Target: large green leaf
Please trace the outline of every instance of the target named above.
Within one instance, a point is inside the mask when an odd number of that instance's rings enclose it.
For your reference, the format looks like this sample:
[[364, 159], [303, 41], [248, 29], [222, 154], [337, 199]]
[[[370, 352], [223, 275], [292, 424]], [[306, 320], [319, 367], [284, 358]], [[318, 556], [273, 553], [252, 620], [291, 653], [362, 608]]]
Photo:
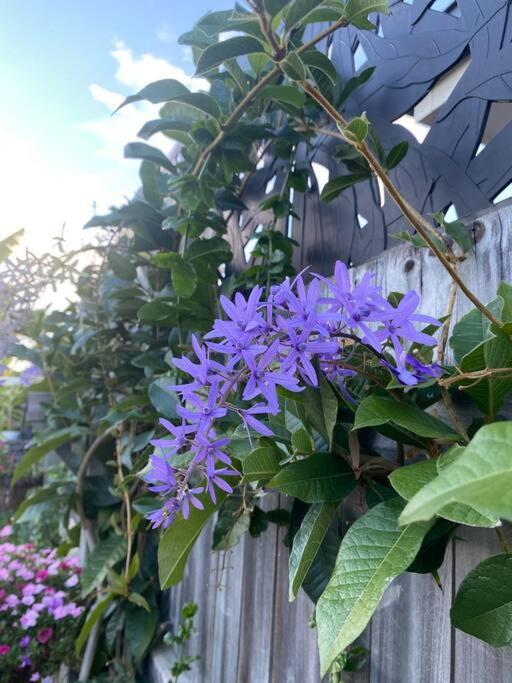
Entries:
[[195, 290], [197, 285], [197, 275], [192, 265], [179, 254], [175, 252], [164, 252], [155, 255], [152, 260], [158, 267], [172, 270], [171, 273], [173, 287], [177, 295], [183, 298], [187, 298], [191, 297]]
[[269, 480], [280, 472], [283, 467], [279, 464], [285, 455], [279, 449], [269, 446], [265, 446], [256, 449], [244, 458], [242, 462], [243, 476], [243, 483]]
[[124, 149], [124, 157], [128, 159], [140, 159], [154, 163], [161, 167], [166, 169], [174, 173], [176, 169], [174, 165], [159, 149], [145, 143], [139, 142], [133, 142], [126, 145]]
[[293, 0], [289, 4], [285, 19], [286, 30], [291, 31], [296, 26], [311, 12], [321, 4], [322, 4], [323, 0]]
[[177, 407], [179, 402], [176, 393], [167, 389], [167, 387], [173, 383], [170, 377], [166, 378], [165, 377], [154, 380], [150, 385], [148, 391], [149, 398], [156, 411], [162, 416], [169, 418], [178, 418]]
[[217, 504], [213, 503], [208, 495], [200, 496], [205, 510], [199, 510], [192, 506], [187, 521], [180, 514], [162, 534], [158, 549], [158, 561], [160, 585], [162, 589], [166, 589], [180, 582], [182, 578], [187, 559], [201, 531], [218, 508], [226, 498], [226, 494], [220, 491], [217, 494]]
[[322, 191], [320, 197], [321, 200], [327, 202], [333, 201], [344, 190], [359, 182], [366, 180], [370, 177], [369, 173], [365, 171], [336, 177], [328, 182], [327, 182]]
[[323, 373], [317, 370], [318, 384], [318, 388], [308, 387], [300, 394], [300, 401], [304, 408], [306, 419], [312, 426], [316, 430], [325, 438], [330, 448], [332, 444], [333, 431], [336, 423], [338, 408], [338, 401], [337, 397]]
[[420, 490], [410, 500], [403, 513], [400, 520], [403, 525], [420, 520], [429, 519], [451, 503], [463, 503], [477, 509], [480, 513], [491, 517], [512, 519], [512, 459], [509, 454], [512, 441], [512, 422], [498, 422], [481, 428], [461, 455], [451, 464], [442, 469], [438, 476]]
[[471, 373], [488, 370], [510, 368], [510, 374], [491, 374], [479, 380], [473, 378], [466, 381], [462, 379], [458, 384], [467, 394], [471, 396], [484, 413], [493, 420], [503, 404], [507, 396], [512, 390], [512, 342], [509, 336], [497, 331], [496, 336], [483, 342], [470, 352], [464, 356], [460, 362], [460, 368], [463, 373]]
[[221, 64], [230, 59], [246, 55], [264, 52], [264, 47], [260, 41], [250, 36], [236, 36], [226, 40], [212, 44], [205, 49], [201, 54], [197, 63], [196, 75], [201, 75], [217, 67]]
[[337, 502], [347, 496], [356, 487], [356, 480], [350, 467], [341, 457], [328, 453], [316, 453], [303, 460], [292, 463], [283, 468], [268, 484], [269, 488], [276, 489], [305, 502], [312, 503]]
[[78, 636], [75, 642], [75, 651], [78, 656], [87, 639], [93, 627], [101, 618], [114, 598], [112, 594], [109, 595], [96, 603], [94, 607], [90, 610]]
[[427, 438], [434, 438], [443, 440], [454, 441], [460, 438], [458, 434], [441, 420], [425, 412], [415, 405], [401, 401], [397, 401], [391, 398], [376, 396], [372, 395], [364, 399], [359, 406], [356, 412], [354, 424], [354, 429], [360, 429], [364, 427], [373, 427], [389, 423], [393, 424], [408, 431], [415, 435]]
[[190, 92], [181, 82], [174, 79], [163, 79], [147, 85], [141, 90], [137, 94], [127, 97], [123, 102], [116, 110], [117, 111], [128, 104], [139, 101], [145, 100], [155, 104], [170, 101], [180, 96], [185, 95]]
[[261, 90], [258, 96], [259, 99], [266, 99], [271, 101], [275, 101], [287, 104], [299, 109], [303, 107], [305, 103], [305, 96], [303, 92], [294, 86], [290, 85], [270, 85]]
[[[408, 501], [424, 487], [436, 478], [438, 474], [437, 460], [431, 459], [403, 467], [396, 470], [388, 477], [393, 487], [402, 498]], [[457, 503], [450, 503], [437, 512], [439, 516], [456, 523], [479, 527], [494, 527], [499, 524], [499, 520], [482, 514], [468, 505]]]
[[289, 561], [289, 601], [294, 600], [303, 581], [308, 573], [326, 534], [337, 508], [337, 503], [313, 504], [306, 514], [299, 529], [295, 535]]
[[512, 553], [504, 553], [486, 559], [471, 571], [463, 580], [456, 595], [451, 612], [451, 621], [453, 626], [496, 647], [512, 646]]
[[192, 138], [190, 134], [191, 126], [190, 122], [185, 121], [181, 121], [175, 118], [158, 119], [152, 120], [145, 123], [138, 133], [138, 136], [146, 140], [157, 133], [162, 132], [167, 136], [186, 145], [191, 144]]
[[125, 556], [127, 548], [127, 540], [123, 537], [113, 534], [108, 537], [97, 544], [87, 558], [80, 577], [81, 586], [83, 596], [88, 595], [91, 591], [99, 586], [111, 568]]
[[158, 622], [158, 610], [154, 604], [149, 612], [141, 608], [134, 605], [128, 605], [125, 611], [125, 639], [128, 653], [131, 659], [136, 665], [142, 660], [152, 641], [155, 633]]
[[54, 431], [44, 436], [38, 436], [36, 443], [33, 447], [26, 451], [22, 458], [15, 468], [12, 479], [12, 484], [16, 483], [20, 478], [30, 471], [31, 468], [45, 455], [66, 443], [84, 434], [84, 430], [75, 426]]
[[388, 0], [348, 0], [345, 9], [345, 15], [350, 22], [353, 23], [365, 18], [371, 13], [378, 13], [389, 14], [389, 4]]
[[411, 524], [404, 528], [398, 528], [398, 517], [403, 508], [403, 501], [396, 498], [377, 505], [354, 523], [343, 539], [332, 577], [318, 602], [316, 616], [322, 676], [326, 674], [336, 657], [344, 650], [362, 633], [391, 581], [405, 571], [415, 558], [421, 546], [423, 538], [430, 528], [430, 523]]
[[[459, 364], [464, 356], [468, 354], [483, 342], [495, 336], [491, 330], [491, 324], [487, 317], [483, 316], [479, 310], [473, 309], [459, 320], [454, 326], [452, 334], [449, 340], [450, 345], [454, 353], [455, 361]], [[497, 297], [486, 306], [496, 317], [501, 318], [503, 307], [503, 298]]]

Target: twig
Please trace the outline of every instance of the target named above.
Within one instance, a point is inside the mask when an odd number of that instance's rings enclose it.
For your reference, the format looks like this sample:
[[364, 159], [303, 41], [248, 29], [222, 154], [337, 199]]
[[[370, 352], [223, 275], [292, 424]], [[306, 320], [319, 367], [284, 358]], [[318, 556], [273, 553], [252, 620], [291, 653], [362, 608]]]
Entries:
[[[357, 142], [345, 137], [346, 142], [352, 145], [368, 163], [371, 169], [382, 182], [387, 191], [411, 225], [425, 241], [441, 263], [465, 295], [493, 325], [501, 328], [502, 324], [466, 285], [444, 252], [440, 249], [431, 236], [432, 227], [400, 193], [378, 160], [371, 151], [365, 142]], [[347, 126], [348, 122], [322, 94], [312, 85], [307, 81], [300, 81], [302, 88], [322, 107], [335, 123], [343, 127]]]

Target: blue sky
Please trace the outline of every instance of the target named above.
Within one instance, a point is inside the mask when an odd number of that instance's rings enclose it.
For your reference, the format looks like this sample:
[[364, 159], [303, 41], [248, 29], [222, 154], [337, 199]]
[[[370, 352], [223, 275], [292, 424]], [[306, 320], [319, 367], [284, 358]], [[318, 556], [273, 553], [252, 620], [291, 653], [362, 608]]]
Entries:
[[164, 77], [178, 77], [194, 88], [201, 87], [188, 80], [193, 70], [187, 49], [177, 44], [177, 36], [190, 28], [196, 19], [209, 10], [232, 7], [232, 0], [187, 0], [51, 0], [24, 0], [17, 3], [0, 0], [0, 71], [2, 78], [0, 105], [0, 149], [2, 153], [2, 210], [0, 214], [0, 237], [25, 226], [28, 245], [40, 250], [50, 245], [52, 236], [66, 223], [66, 233], [73, 242], [85, 238], [79, 229], [90, 215], [95, 201], [100, 213], [132, 193], [137, 187], [137, 162], [122, 159], [122, 145], [133, 140], [142, 122], [153, 115], [154, 110], [144, 105], [128, 108], [112, 118], [109, 113], [124, 96], [134, 92], [148, 82]]

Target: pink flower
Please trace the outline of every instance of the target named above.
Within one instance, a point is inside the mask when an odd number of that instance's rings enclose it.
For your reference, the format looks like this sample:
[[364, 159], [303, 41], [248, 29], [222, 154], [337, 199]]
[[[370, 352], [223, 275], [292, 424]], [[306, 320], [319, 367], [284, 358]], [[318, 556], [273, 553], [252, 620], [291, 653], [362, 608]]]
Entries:
[[8, 537], [12, 534], [13, 530], [13, 526], [9, 524], [6, 525], [0, 529], [0, 538], [4, 538]]
[[11, 647], [7, 644], [0, 644], [0, 656], [2, 656], [7, 655], [10, 651]]
[[37, 633], [36, 638], [39, 643], [44, 644], [46, 643], [52, 638], [53, 634], [53, 629], [50, 627], [44, 627]]
[[78, 576], [75, 574], [71, 576], [65, 581], [65, 587], [70, 588], [74, 587], [78, 584], [79, 580]]
[[39, 582], [43, 581], [47, 578], [49, 574], [47, 570], [45, 569], [41, 569], [36, 573], [35, 578], [37, 582]]
[[37, 611], [30, 608], [20, 619], [21, 626], [25, 629], [35, 626], [39, 615]]

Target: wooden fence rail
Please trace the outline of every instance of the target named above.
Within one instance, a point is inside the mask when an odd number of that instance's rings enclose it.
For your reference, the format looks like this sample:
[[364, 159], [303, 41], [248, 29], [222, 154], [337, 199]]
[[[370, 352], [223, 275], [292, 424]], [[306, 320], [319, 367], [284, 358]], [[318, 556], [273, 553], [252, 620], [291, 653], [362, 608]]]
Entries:
[[[283, 543], [284, 531], [271, 524], [269, 528], [258, 540], [246, 535], [239, 545], [225, 555], [211, 552], [211, 527], [204, 531], [190, 557], [182, 583], [166, 595], [162, 617], [177, 625], [181, 607], [185, 602], [194, 601], [198, 604], [197, 633], [192, 639], [189, 652], [202, 656], [190, 674], [182, 677], [183, 683], [316, 683], [320, 680], [315, 630], [307, 626], [314, 606], [302, 592], [294, 603], [288, 603], [288, 549]], [[362, 639], [369, 651], [369, 661], [363, 672], [343, 679], [355, 683], [504, 683], [512, 681], [512, 649], [495, 649], [450, 627], [449, 610], [457, 588], [465, 574], [486, 556], [501, 551], [493, 530], [473, 530], [461, 527], [455, 540], [450, 543], [440, 574], [443, 590], [438, 588], [431, 576], [407, 573], [391, 584]], [[507, 202], [484, 214], [471, 217], [466, 223], [474, 238], [474, 251], [461, 266], [461, 274], [483, 300], [492, 300], [501, 279], [512, 281], [512, 202]], [[434, 257], [405, 245], [384, 252], [376, 259], [353, 270], [354, 279], [359, 279], [364, 271], [372, 271], [385, 292], [415, 289], [421, 295], [423, 312], [439, 316], [445, 314], [450, 286], [448, 277]], [[155, 683], [168, 683], [173, 652], [162, 646], [153, 653], [150, 664], [150, 678]], [[273, 494], [262, 500], [265, 510], [287, 504], [283, 497]], [[460, 294], [457, 299], [455, 319], [460, 318], [471, 306]]]

